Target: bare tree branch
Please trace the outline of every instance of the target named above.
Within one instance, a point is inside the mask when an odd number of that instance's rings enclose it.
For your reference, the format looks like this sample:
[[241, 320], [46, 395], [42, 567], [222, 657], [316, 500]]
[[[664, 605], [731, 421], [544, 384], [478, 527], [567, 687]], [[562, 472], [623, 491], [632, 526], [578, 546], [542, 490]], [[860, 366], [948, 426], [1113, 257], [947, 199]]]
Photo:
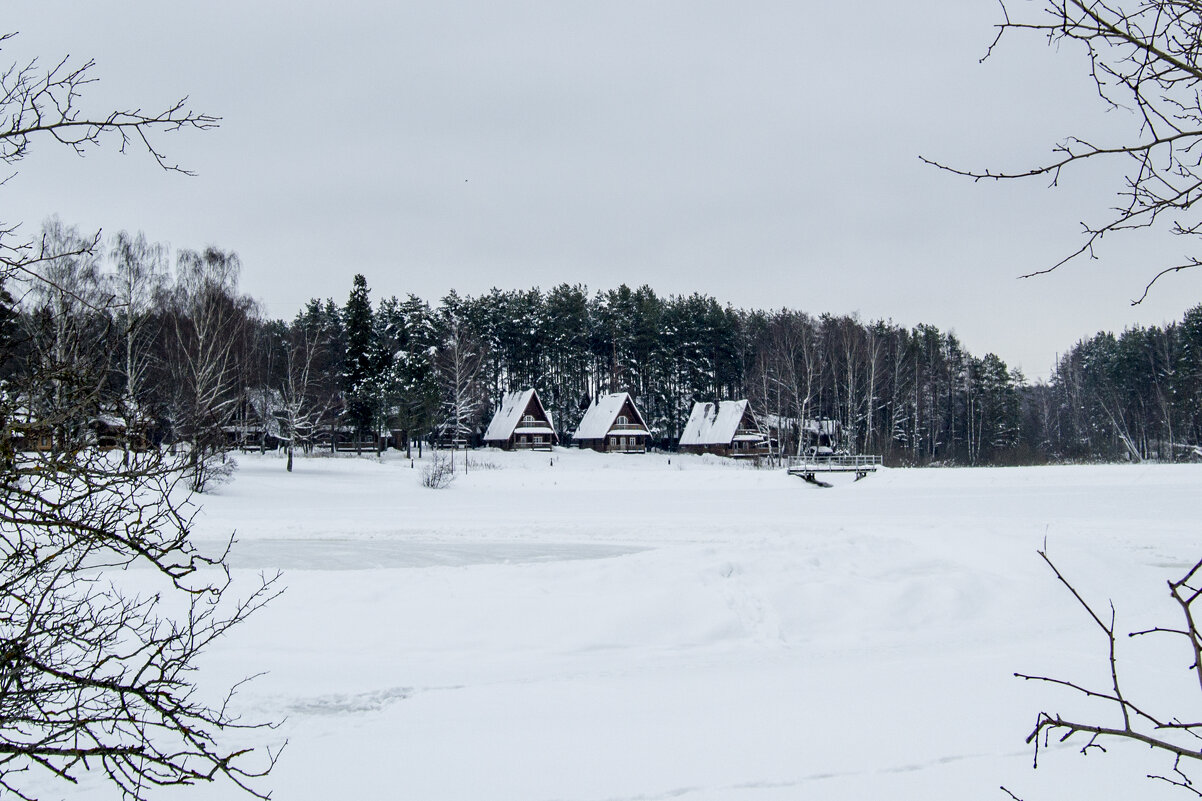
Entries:
[[[170, 133], [185, 128], [207, 130], [217, 126], [221, 118], [190, 110], [187, 96], [179, 99], [161, 111], [147, 112], [139, 108], [112, 111], [97, 117], [84, 116], [79, 106], [84, 88], [97, 80], [93, 75], [95, 63], [92, 59], [78, 65], [65, 58], [45, 70], [37, 59], [9, 66], [0, 76], [0, 160], [10, 165], [24, 158], [32, 142], [42, 137], [48, 137], [82, 155], [90, 148], [101, 145], [107, 136], [116, 136], [120, 153], [136, 141], [164, 169], [188, 174], [192, 173], [168, 159], [165, 154], [151, 139], [156, 132]], [[14, 33], [0, 35], [0, 44], [12, 38]]]
[[[1008, 31], [1040, 33], [1055, 47], [1069, 42], [1083, 49], [1098, 96], [1108, 107], [1132, 114], [1137, 122], [1138, 133], [1130, 140], [1107, 145], [1094, 144], [1089, 137], [1070, 137], [1055, 145], [1053, 159], [1025, 170], [967, 169], [919, 156], [923, 162], [973, 180], [1009, 180], [1044, 176], [1056, 187], [1064, 171], [1089, 162], [1114, 162], [1122, 178], [1110, 216], [1099, 223], [1082, 223], [1084, 238], [1082, 245], [1048, 267], [1026, 273], [1023, 278], [1049, 273], [1080, 257], [1097, 258], [1096, 248], [1107, 234], [1158, 227], [1164, 220], [1168, 233], [1185, 236], [1202, 234], [1202, 221], [1188, 217], [1195, 204], [1202, 199], [1202, 27], [1202, 11], [1194, 0], [1043, 0], [1041, 13], [1023, 8], [1023, 17], [1013, 17], [1004, 0], [999, 0], [1003, 18], [984, 58], [992, 56]], [[1161, 276], [1198, 266], [1200, 260], [1191, 256], [1178, 265], [1162, 269], [1146, 285], [1133, 305], [1141, 304]]]
[[[1202, 761], [1202, 750], [1198, 746], [1198, 740], [1202, 740], [1202, 722], [1186, 723], [1176, 718], [1164, 719], [1126, 697], [1120, 684], [1115, 629], [1115, 609], [1111, 603], [1108, 621], [1081, 594], [1061, 572], [1043, 550], [1038, 554], [1106, 637], [1112, 689], [1105, 691], [1092, 690], [1076, 682], [1046, 676], [1015, 673], [1016, 677], [1066, 688], [1084, 697], [1102, 701], [1120, 711], [1122, 726], [1108, 726], [1041, 711], [1025, 742], [1035, 746], [1036, 765], [1041, 742], [1045, 745], [1054, 732], [1061, 743], [1077, 735], [1089, 737], [1080, 750], [1084, 754], [1092, 750], [1105, 751], [1104, 742], [1111, 740], [1137, 742], [1148, 746], [1155, 751], [1173, 755], [1173, 767], [1165, 774], [1150, 774], [1148, 776], [1202, 796], [1181, 767], [1181, 759]], [[1184, 620], [1183, 628], [1153, 627], [1130, 633], [1131, 637], [1155, 633], [1165, 633], [1184, 638], [1189, 642], [1194, 661], [1190, 668], [1197, 675], [1202, 692], [1202, 641], [1195, 619], [1193, 605], [1202, 593], [1191, 584], [1202, 570], [1202, 561], [1198, 561], [1180, 580], [1168, 582], [1169, 590]]]

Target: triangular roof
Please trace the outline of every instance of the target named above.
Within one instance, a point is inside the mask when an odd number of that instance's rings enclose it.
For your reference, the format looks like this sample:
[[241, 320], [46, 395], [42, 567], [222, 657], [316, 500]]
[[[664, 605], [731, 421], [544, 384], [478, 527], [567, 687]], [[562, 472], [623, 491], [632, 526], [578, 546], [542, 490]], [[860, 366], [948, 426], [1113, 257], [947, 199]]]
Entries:
[[483, 441], [506, 441], [513, 435], [532, 399], [536, 402], [546, 418], [547, 422], [538, 421], [533, 427], [523, 426], [523, 433], [554, 433], [552, 418], [542, 405], [535, 390], [531, 388], [523, 391], [512, 392], [505, 395], [497, 411], [484, 434]]
[[716, 403], [698, 402], [694, 404], [690, 417], [683, 430], [679, 442], [683, 446], [727, 445], [733, 441], [748, 407], [748, 400], [727, 400]]
[[650, 434], [640, 412], [628, 393], [622, 392], [599, 396], [593, 405], [589, 407], [572, 438], [582, 440], [597, 440], [605, 438], [628, 399], [638, 422], [645, 431], [630, 430], [625, 433], [640, 434], [638, 433]]

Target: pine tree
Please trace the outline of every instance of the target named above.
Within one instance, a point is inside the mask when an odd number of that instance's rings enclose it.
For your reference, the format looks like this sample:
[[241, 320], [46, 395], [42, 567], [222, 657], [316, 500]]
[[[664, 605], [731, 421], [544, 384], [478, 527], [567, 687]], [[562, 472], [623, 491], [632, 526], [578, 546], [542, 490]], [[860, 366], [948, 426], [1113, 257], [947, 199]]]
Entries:
[[[407, 332], [405, 351], [401, 353], [397, 367], [402, 385], [398, 424], [406, 440], [406, 454], [412, 456], [409, 448], [414, 432], [427, 433], [433, 429], [439, 405], [439, 390], [435, 365], [435, 355], [438, 343], [438, 330], [427, 302], [411, 294], [398, 308]], [[422, 441], [418, 438], [419, 454]]]
[[342, 386], [346, 402], [346, 419], [355, 431], [356, 447], [358, 452], [365, 433], [372, 429], [376, 415], [377, 397], [372, 385], [376, 370], [372, 363], [373, 349], [373, 314], [366, 279], [362, 274], [355, 274], [353, 281], [353, 286], [343, 311], [343, 323], [346, 344]]
[[571, 432], [575, 430], [581, 418], [580, 401], [589, 395], [589, 323], [587, 290], [583, 285], [561, 284], [548, 292], [545, 299], [545, 339], [547, 373], [542, 380], [548, 392], [540, 393], [557, 427], [561, 441], [567, 441]]

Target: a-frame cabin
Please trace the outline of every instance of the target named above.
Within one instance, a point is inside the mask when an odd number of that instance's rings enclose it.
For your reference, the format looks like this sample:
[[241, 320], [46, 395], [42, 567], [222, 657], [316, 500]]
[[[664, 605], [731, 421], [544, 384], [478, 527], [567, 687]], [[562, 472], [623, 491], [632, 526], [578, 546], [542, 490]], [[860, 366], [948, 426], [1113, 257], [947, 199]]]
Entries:
[[573, 442], [580, 447], [603, 452], [645, 453], [647, 440], [650, 433], [643, 417], [628, 393], [622, 392], [600, 396], [588, 409], [573, 436]]
[[769, 454], [769, 438], [762, 430], [747, 400], [726, 400], [715, 403], [695, 403], [691, 415], [682, 432], [678, 445], [680, 451], [692, 453], [708, 453], [732, 457], [748, 457], [765, 456]]
[[510, 450], [518, 449], [551, 450], [557, 439], [551, 417], [542, 404], [534, 388], [506, 394], [484, 435], [484, 445]]

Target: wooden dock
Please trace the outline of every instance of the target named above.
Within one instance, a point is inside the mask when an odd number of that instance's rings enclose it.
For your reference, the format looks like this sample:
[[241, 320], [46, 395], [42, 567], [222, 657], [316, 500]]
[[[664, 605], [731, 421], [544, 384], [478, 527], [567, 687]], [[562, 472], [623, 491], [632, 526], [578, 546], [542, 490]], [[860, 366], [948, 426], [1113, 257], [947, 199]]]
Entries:
[[857, 481], [874, 472], [882, 465], [882, 457], [871, 455], [821, 455], [791, 459], [788, 469], [788, 473], [802, 478], [808, 482], [822, 486], [831, 486], [818, 478], [823, 474], [844, 473], [854, 473]]

